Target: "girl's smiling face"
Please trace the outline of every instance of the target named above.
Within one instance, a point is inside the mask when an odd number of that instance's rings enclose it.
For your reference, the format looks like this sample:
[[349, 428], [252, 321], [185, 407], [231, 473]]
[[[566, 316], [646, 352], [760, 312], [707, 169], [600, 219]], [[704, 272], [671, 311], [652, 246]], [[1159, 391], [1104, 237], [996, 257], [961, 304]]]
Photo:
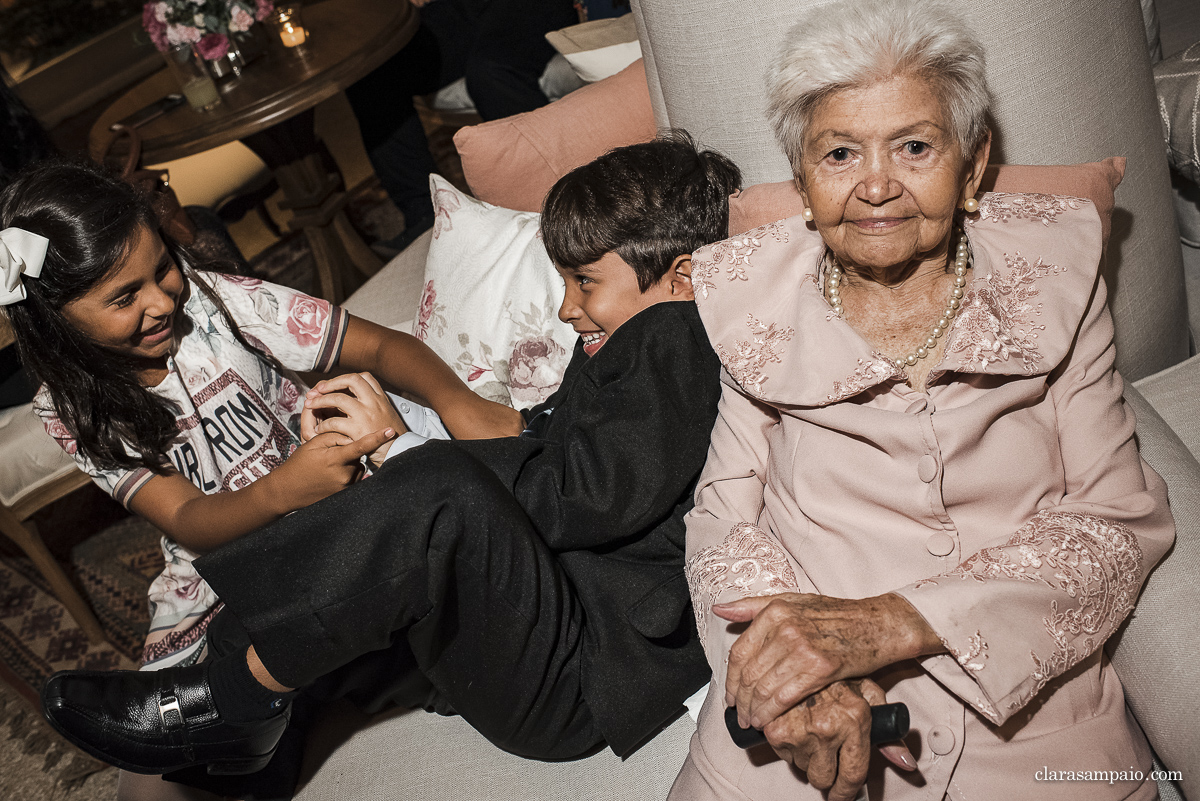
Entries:
[[149, 228], [141, 228], [125, 256], [105, 277], [82, 296], [65, 304], [61, 310], [69, 323], [97, 344], [147, 362], [155, 362], [166, 356], [172, 345], [176, 309], [184, 287], [182, 273], [167, 252], [160, 236]]
[[558, 316], [583, 338], [585, 354], [593, 356], [620, 326], [642, 310], [661, 302], [693, 299], [690, 286], [690, 256], [678, 257], [665, 275], [644, 292], [640, 290], [635, 270], [615, 252], [609, 252], [593, 263], [577, 269], [565, 269], [555, 266], [566, 284], [565, 295]]

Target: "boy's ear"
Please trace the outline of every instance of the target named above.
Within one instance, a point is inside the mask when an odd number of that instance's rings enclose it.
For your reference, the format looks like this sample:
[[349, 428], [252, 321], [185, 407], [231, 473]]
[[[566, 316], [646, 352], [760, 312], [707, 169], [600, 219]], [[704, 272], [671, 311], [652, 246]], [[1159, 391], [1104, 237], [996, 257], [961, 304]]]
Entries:
[[667, 276], [670, 282], [670, 289], [673, 299], [695, 301], [694, 293], [691, 282], [691, 274], [692, 262], [690, 254], [684, 254], [676, 257], [668, 271]]

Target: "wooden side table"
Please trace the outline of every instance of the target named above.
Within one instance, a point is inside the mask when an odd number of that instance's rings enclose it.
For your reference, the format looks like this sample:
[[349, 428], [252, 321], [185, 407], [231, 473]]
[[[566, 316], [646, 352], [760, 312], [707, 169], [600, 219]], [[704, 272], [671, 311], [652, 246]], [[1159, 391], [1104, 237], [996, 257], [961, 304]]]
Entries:
[[[340, 174], [330, 172], [321, 161], [313, 126], [313, 108], [375, 69], [409, 42], [418, 27], [419, 15], [408, 0], [320, 0], [303, 8], [304, 23], [312, 38], [303, 48], [286, 49], [275, 40], [264, 56], [247, 66], [242, 75], [221, 87], [222, 102], [211, 112], [196, 112], [185, 104], [140, 127], [144, 163], [154, 164], [188, 156], [239, 139], [258, 154], [272, 170], [285, 196], [284, 206], [293, 212], [292, 227], [304, 230], [315, 259], [321, 296], [339, 303], [360, 280], [355, 273], [370, 277], [383, 265], [350, 225], [343, 209], [346, 199]], [[97, 159], [107, 150], [113, 136], [108, 127], [179, 88], [165, 67], [117, 99], [99, 118], [89, 134], [89, 153]]]

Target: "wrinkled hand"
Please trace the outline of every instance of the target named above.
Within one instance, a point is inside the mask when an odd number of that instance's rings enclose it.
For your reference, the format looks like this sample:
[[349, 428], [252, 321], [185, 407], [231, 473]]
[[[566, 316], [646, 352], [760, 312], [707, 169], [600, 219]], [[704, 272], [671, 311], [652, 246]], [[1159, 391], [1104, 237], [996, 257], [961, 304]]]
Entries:
[[261, 480], [269, 481], [273, 489], [283, 500], [287, 512], [302, 508], [325, 498], [354, 483], [362, 472], [360, 458], [377, 450], [385, 443], [394, 438], [395, 432], [389, 428], [354, 439], [335, 432], [320, 433], [298, 447], [285, 462]]
[[[808, 781], [819, 790], [828, 790], [828, 801], [852, 801], [866, 780], [872, 751], [870, 740], [871, 719], [870, 706], [886, 703], [885, 693], [874, 681], [864, 679], [850, 682], [838, 681], [818, 691], [771, 722], [764, 730], [768, 742], [779, 756], [807, 774]], [[916, 763], [907, 747], [898, 743], [880, 747], [881, 753], [896, 766], [907, 771], [915, 770]]]
[[524, 428], [524, 422], [519, 411], [504, 405], [487, 400], [468, 390], [459, 401], [445, 408], [437, 410], [448, 430], [457, 439], [487, 439], [520, 435]]
[[[306, 441], [319, 434], [334, 432], [357, 441], [370, 433], [390, 427], [397, 436], [407, 431], [402, 419], [378, 381], [369, 372], [345, 374], [320, 382], [308, 392], [301, 415], [301, 439]], [[389, 448], [382, 446], [368, 456], [371, 463], [378, 468]]]
[[728, 604], [713, 605], [713, 613], [726, 620], [751, 623], [732, 645], [726, 680], [726, 706], [737, 705], [739, 723], [763, 729], [782, 714], [834, 682], [865, 677], [894, 662], [942, 650], [941, 642], [920, 616], [902, 597], [890, 594], [859, 600], [842, 599], [819, 595], [790, 593], [779, 595], [747, 598]]

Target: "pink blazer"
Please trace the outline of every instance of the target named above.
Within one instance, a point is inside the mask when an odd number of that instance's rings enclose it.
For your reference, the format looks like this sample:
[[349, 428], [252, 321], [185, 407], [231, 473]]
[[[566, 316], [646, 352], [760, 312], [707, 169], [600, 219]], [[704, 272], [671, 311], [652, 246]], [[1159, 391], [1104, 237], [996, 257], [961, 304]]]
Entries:
[[[868, 787], [871, 799], [1154, 798], [1148, 743], [1125, 707], [1121, 686], [1101, 647], [1130, 611], [1148, 572], [1169, 548], [1175, 535], [1164, 483], [1137, 454], [1133, 413], [1122, 400], [1122, 380], [1114, 370], [1113, 328], [1099, 271], [1101, 223], [1090, 201], [1045, 195], [988, 194], [966, 229], [974, 259], [973, 277], [926, 392], [910, 389], [896, 366], [833, 314], [821, 291], [823, 241], [797, 216], [702, 249], [693, 262], [693, 282], [702, 319], [724, 367], [721, 407], [687, 529], [687, 569], [700, 631], [715, 677], [675, 798], [822, 798], [790, 765], [733, 747], [720, 720], [727, 657], [737, 631], [709, 611], [714, 602], [791, 590], [856, 599], [893, 591], [908, 599], [939, 635], [950, 653], [895, 665], [875, 677], [893, 699], [909, 704], [920, 779], [907, 778], [875, 757]], [[1036, 776], [1041, 769], [1143, 771], [1146, 781], [1047, 782]]]

